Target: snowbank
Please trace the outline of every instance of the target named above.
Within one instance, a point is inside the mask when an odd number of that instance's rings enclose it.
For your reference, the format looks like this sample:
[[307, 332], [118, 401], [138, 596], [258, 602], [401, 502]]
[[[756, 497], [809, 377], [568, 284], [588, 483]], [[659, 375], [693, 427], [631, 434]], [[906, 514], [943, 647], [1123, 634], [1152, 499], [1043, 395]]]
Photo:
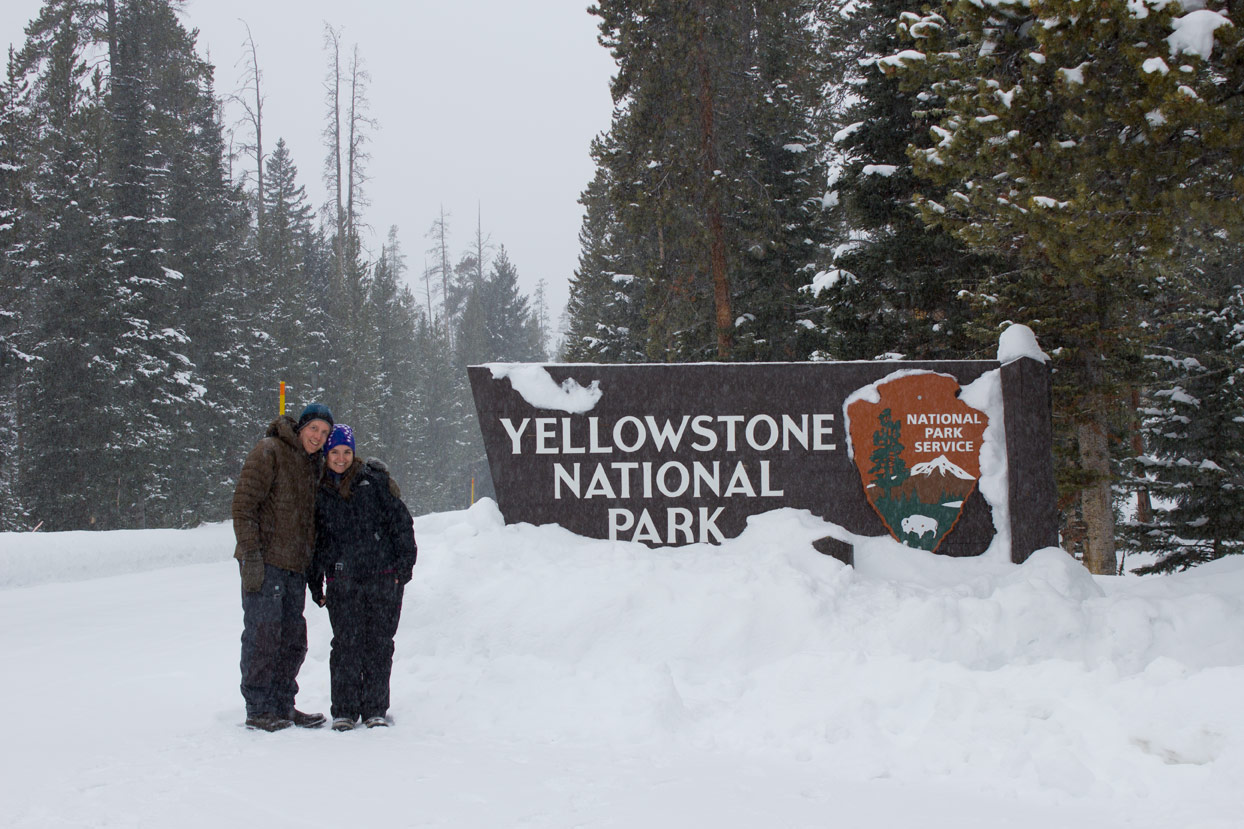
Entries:
[[[1228, 827], [1238, 825], [1238, 784], [1244, 768], [1244, 560], [1224, 560], [1178, 576], [1096, 578], [1058, 549], [1041, 550], [1018, 567], [997, 557], [955, 560], [912, 550], [884, 538], [858, 542], [854, 568], [816, 553], [810, 544], [832, 528], [806, 512], [780, 511], [754, 517], [743, 535], [724, 544], [662, 549], [576, 537], [557, 527], [506, 526], [492, 501], [416, 520], [421, 553], [398, 635], [390, 732], [253, 734], [242, 730], [236, 671], [240, 611], [227, 527], [144, 533], [0, 537], [7, 589], [0, 590], [0, 661], [27, 666], [0, 688], [5, 711], [66, 710], [56, 732], [20, 718], [8, 730], [0, 802], [16, 804], [14, 826], [95, 823], [211, 825], [247, 818], [273, 785], [329, 781], [342, 792], [400, 792], [398, 798], [300, 798], [279, 807], [286, 823], [458, 826], [816, 826], [827, 825]], [[300, 678], [303, 709], [326, 710], [329, 630], [324, 611], [308, 607], [311, 649]], [[79, 709], [86, 686], [93, 711], [156, 711], [155, 721], [123, 729]], [[167, 564], [173, 554], [215, 563], [133, 572]]]
[[231, 522], [207, 524], [193, 531], [165, 530], [131, 530], [104, 532], [80, 531], [68, 532], [0, 533], [0, 588], [35, 585], [50, 582], [75, 581], [222, 560], [222, 550], [228, 547], [225, 559], [232, 555], [234, 541]]

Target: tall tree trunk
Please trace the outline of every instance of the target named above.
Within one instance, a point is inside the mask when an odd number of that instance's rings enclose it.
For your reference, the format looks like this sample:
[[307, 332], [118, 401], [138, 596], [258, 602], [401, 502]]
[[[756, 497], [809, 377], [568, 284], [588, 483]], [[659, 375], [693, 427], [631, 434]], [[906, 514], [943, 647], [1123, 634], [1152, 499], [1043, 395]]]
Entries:
[[329, 168], [335, 195], [336, 238], [334, 245], [336, 264], [337, 284], [339, 288], [345, 285], [345, 240], [346, 228], [343, 198], [343, 182], [341, 138], [340, 86], [341, 82], [340, 61], [340, 34], [329, 25], [325, 23], [325, 43], [332, 51], [331, 74], [328, 80], [329, 109], [330, 123], [324, 132], [329, 144]]
[[1111, 494], [1110, 455], [1103, 405], [1098, 400], [1093, 408], [1093, 419], [1077, 425], [1080, 463], [1083, 470], [1093, 476], [1093, 483], [1080, 493], [1082, 515], [1086, 526], [1086, 536], [1084, 550], [1084, 565], [1093, 573], [1099, 575], [1116, 575], [1117, 563], [1114, 532], [1115, 528]]
[[262, 116], [263, 98], [261, 92], [261, 76], [257, 56], [257, 48], [248, 24], [243, 21], [247, 31], [247, 43], [250, 53], [249, 79], [252, 83], [254, 99], [253, 106], [246, 105], [246, 110], [255, 134], [255, 147], [257, 200], [256, 207], [256, 232], [260, 239], [264, 236], [264, 157], [262, 135]]
[[445, 328], [446, 341], [452, 349], [453, 338], [452, 333], [452, 327], [448, 310], [449, 284], [450, 263], [447, 234], [444, 212], [442, 204], [440, 215], [440, 223], [439, 244], [441, 260], [441, 273], [443, 285], [443, 299], [446, 305], [446, 310], [444, 322]]
[[696, 37], [696, 56], [699, 79], [700, 134], [703, 165], [705, 206], [710, 240], [710, 269], [714, 292], [714, 303], [717, 334], [717, 355], [719, 360], [729, 360], [732, 348], [733, 317], [730, 288], [726, 265], [726, 249], [717, 182], [718, 166], [716, 147], [712, 74], [707, 55], [705, 28], [707, 24], [703, 3], [699, 2], [697, 6]]
[[[1133, 417], [1131, 425], [1132, 433], [1131, 437], [1133, 457], [1138, 458], [1144, 454], [1144, 444], [1141, 433], [1140, 411], [1140, 394], [1139, 389], [1133, 388], [1131, 394]], [[1136, 490], [1136, 516], [1139, 523], [1148, 525], [1152, 520], [1152, 506], [1149, 489], [1141, 484]]]
[[348, 118], [347, 145], [347, 162], [346, 169], [347, 181], [345, 226], [349, 244], [347, 248], [351, 257], [355, 256], [355, 241], [357, 237], [355, 210], [356, 187], [359, 183], [358, 154], [360, 103], [360, 69], [357, 43], [354, 45], [350, 67], [350, 98]]
[[106, 33], [108, 46], [109, 66], [116, 67], [117, 63], [117, 13], [115, 0], [106, 0]]

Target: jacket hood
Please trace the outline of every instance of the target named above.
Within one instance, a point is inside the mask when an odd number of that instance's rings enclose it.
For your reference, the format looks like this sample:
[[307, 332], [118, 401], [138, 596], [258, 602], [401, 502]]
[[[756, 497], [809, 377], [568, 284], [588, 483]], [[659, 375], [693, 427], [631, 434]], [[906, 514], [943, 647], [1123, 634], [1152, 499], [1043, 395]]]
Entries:
[[266, 431], [266, 436], [276, 438], [289, 445], [301, 450], [302, 447], [297, 435], [297, 421], [289, 415], [282, 415], [273, 420]]

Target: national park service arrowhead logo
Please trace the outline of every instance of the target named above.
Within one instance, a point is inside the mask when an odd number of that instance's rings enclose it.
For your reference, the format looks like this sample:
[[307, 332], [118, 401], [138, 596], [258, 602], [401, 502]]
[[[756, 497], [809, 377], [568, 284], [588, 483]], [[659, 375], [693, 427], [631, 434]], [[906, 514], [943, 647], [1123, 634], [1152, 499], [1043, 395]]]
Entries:
[[930, 372], [904, 374], [858, 391], [846, 405], [853, 455], [867, 498], [895, 539], [910, 547], [935, 551], [955, 525], [980, 476], [980, 450], [988, 416], [959, 399], [959, 383], [951, 376]]

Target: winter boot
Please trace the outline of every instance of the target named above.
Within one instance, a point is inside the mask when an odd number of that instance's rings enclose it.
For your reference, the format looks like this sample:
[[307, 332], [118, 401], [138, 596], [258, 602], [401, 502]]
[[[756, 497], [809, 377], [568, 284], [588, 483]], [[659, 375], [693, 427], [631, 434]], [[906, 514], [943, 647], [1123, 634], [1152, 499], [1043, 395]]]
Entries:
[[325, 716], [321, 713], [308, 714], [300, 711], [295, 708], [292, 713], [291, 720], [294, 725], [303, 728], [317, 728], [323, 725], [327, 721]]
[[385, 716], [373, 716], [365, 719], [364, 724], [367, 728], [388, 727], [390, 724]]
[[293, 726], [294, 722], [285, 718], [270, 714], [264, 713], [247, 717], [245, 724], [248, 729], [255, 730], [260, 730], [268, 732], [276, 732]]
[[355, 726], [355, 720], [344, 717], [337, 717], [333, 719], [331, 726], [332, 730], [341, 732], [353, 730]]

